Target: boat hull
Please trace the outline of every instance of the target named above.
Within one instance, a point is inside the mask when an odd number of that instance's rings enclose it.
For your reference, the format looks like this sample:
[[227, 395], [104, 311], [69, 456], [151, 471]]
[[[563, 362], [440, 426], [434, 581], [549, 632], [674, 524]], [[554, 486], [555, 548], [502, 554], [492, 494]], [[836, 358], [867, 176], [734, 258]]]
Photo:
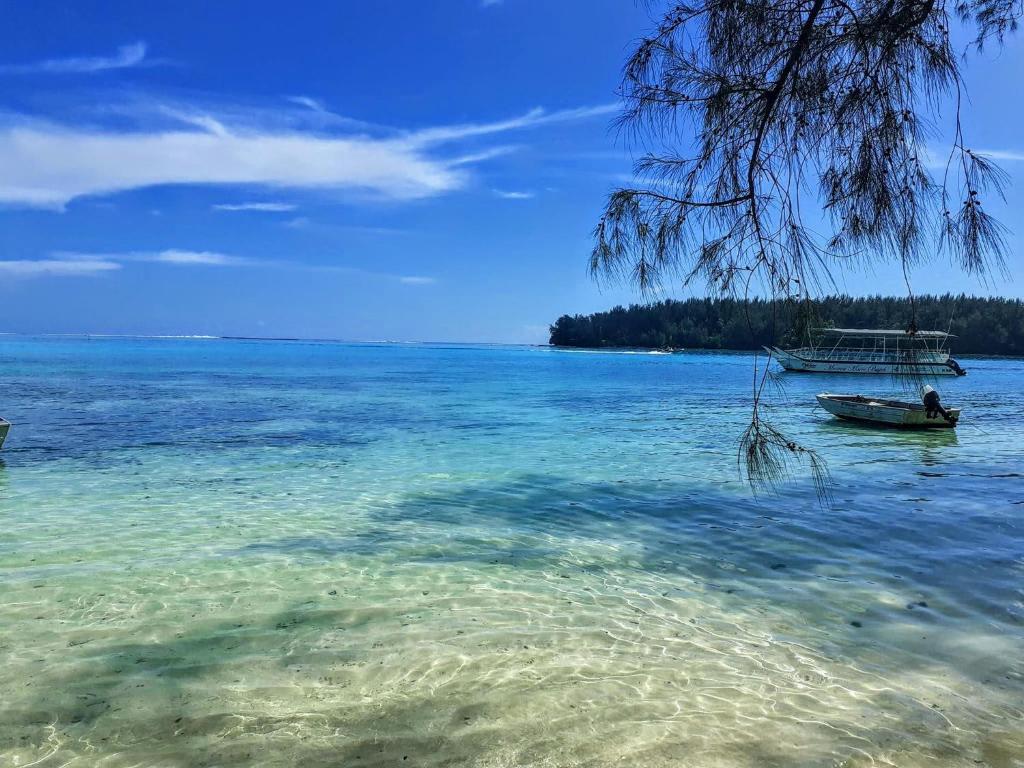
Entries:
[[7, 437], [11, 424], [7, 421], [3, 419], [0, 419], [0, 448], [2, 448], [5, 441]]
[[800, 357], [779, 348], [768, 349], [785, 370], [796, 372], [825, 373], [886, 374], [890, 375], [912, 373], [922, 375], [957, 375], [955, 370], [945, 361], [922, 361], [909, 364], [892, 361], [888, 362], [845, 360], [826, 360]]
[[857, 395], [836, 395], [828, 393], [823, 393], [816, 396], [819, 404], [828, 412], [842, 419], [883, 426], [911, 429], [942, 429], [955, 428], [962, 410], [958, 408], [946, 409], [950, 416], [949, 422], [940, 415], [930, 419], [923, 405], [890, 400], [870, 398]]

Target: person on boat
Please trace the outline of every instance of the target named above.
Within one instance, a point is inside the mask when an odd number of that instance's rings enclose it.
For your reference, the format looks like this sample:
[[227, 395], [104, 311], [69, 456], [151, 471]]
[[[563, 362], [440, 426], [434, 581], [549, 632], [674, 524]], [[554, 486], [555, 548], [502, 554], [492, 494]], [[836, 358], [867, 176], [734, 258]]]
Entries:
[[936, 418], [940, 415], [948, 422], [951, 418], [948, 412], [941, 406], [939, 394], [930, 385], [924, 385], [921, 389], [922, 400], [926, 411], [926, 417], [930, 419]]

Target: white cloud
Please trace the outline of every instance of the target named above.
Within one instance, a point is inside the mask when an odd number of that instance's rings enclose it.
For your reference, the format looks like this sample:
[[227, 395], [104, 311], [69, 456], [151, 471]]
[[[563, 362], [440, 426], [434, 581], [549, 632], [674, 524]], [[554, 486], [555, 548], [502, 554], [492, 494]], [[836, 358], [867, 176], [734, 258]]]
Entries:
[[118, 69], [130, 68], [153, 62], [147, 62], [146, 58], [147, 46], [143, 41], [119, 47], [115, 55], [108, 57], [77, 57], [45, 60], [28, 64], [12, 65], [0, 65], [0, 74], [33, 74], [37, 73], [54, 74], [86, 74]]
[[169, 118], [178, 123], [198, 129], [203, 132], [222, 137], [227, 136], [229, 132], [221, 121], [205, 113], [180, 109], [166, 105], [157, 105], [156, 112]]
[[281, 212], [290, 212], [298, 209], [295, 204], [279, 202], [245, 202], [247, 203], [229, 204], [216, 204], [212, 206], [212, 210], [233, 212], [240, 211]]
[[621, 106], [618, 102], [601, 105], [548, 112], [540, 107], [534, 108], [520, 116], [490, 123], [470, 123], [424, 129], [409, 134], [409, 139], [414, 146], [425, 146], [473, 137], [535, 127], [555, 123], [584, 119], [606, 115], [619, 110]]
[[525, 200], [535, 197], [535, 193], [531, 191], [505, 191], [493, 188], [492, 193], [503, 199], [516, 200]]
[[[920, 152], [924, 165], [934, 172], [945, 171], [948, 165], [951, 171], [955, 174], [959, 173], [960, 168], [957, 154], [950, 162], [951, 151], [950, 147], [942, 147], [926, 146], [921, 148]], [[1024, 152], [1015, 150], [983, 149], [971, 149], [974, 153], [996, 162], [1024, 162]]]
[[448, 167], [456, 167], [462, 165], [474, 164], [508, 154], [515, 151], [518, 148], [514, 146], [499, 146], [476, 152], [463, 155], [448, 160]]
[[90, 258], [74, 260], [51, 259], [37, 260], [10, 260], [0, 261], [0, 274], [18, 277], [59, 276], [88, 276], [119, 269], [121, 265], [111, 260]]
[[1024, 162], [1024, 152], [1011, 150], [1001, 150], [979, 149], [975, 150], [976, 154], [984, 156], [995, 161], [1018, 162]]
[[0, 275], [28, 277], [39, 276], [83, 276], [121, 269], [124, 264], [143, 262], [165, 264], [177, 267], [192, 267], [197, 266], [266, 268], [315, 273], [328, 273], [359, 276], [414, 286], [436, 285], [438, 278], [422, 275], [400, 275], [335, 264], [313, 264], [274, 259], [256, 259], [225, 254], [213, 251], [197, 251], [182, 249], [167, 249], [158, 251], [135, 251], [104, 253], [89, 253], [70, 251], [51, 252], [48, 259], [0, 261]]
[[308, 96], [299, 95], [297, 96], [289, 96], [285, 98], [291, 102], [300, 106], [303, 106], [315, 112], [326, 112], [328, 111], [320, 101]]
[[169, 264], [186, 265], [240, 266], [253, 264], [251, 260], [208, 251], [191, 251], [170, 249], [144, 256], [138, 260], [145, 260]]
[[358, 276], [394, 282], [405, 285], [424, 286], [436, 284], [438, 279], [430, 276], [416, 275], [399, 275], [391, 273], [378, 272], [350, 266], [327, 264], [313, 265], [293, 264], [292, 266], [298, 269], [303, 269], [313, 272], [344, 275]]
[[394, 134], [398, 133], [393, 129], [345, 116], [332, 111], [320, 100], [306, 95], [284, 96], [286, 101], [303, 108], [303, 116], [307, 122], [311, 117], [315, 125], [341, 127], [376, 134]]
[[90, 263], [111, 263], [117, 266], [124, 262], [148, 262], [184, 266], [246, 266], [269, 265], [275, 262], [267, 262], [210, 251], [196, 251], [181, 249], [166, 249], [159, 251], [134, 251], [115, 253], [88, 253], [60, 251], [49, 254], [59, 263], [71, 264]]
[[79, 196], [113, 193], [163, 184], [247, 184], [283, 188], [358, 189], [394, 199], [411, 199], [444, 193], [464, 185], [463, 174], [401, 142], [360, 138], [329, 138], [304, 134], [238, 134], [178, 131], [158, 133], [100, 133], [49, 126], [0, 130], [0, 202], [60, 208]]
[[156, 111], [175, 125], [161, 130], [119, 131], [70, 127], [49, 123], [20, 121], [0, 128], [0, 203], [60, 209], [73, 199], [168, 184], [249, 185], [267, 188], [356, 191], [391, 200], [406, 200], [439, 195], [465, 186], [469, 177], [463, 166], [510, 152], [508, 147], [483, 148], [449, 158], [436, 155], [438, 145], [496, 133], [603, 115], [615, 108], [612, 104], [551, 112], [536, 108], [518, 117], [492, 123], [455, 125], [421, 130], [397, 136], [341, 135], [283, 128], [237, 127], [211, 114], [160, 106]]

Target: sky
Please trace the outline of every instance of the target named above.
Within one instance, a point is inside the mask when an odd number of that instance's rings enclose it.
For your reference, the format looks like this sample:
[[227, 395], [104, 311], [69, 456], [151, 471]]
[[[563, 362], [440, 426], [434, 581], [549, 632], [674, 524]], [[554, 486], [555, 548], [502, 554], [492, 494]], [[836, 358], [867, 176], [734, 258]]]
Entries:
[[[592, 231], [608, 192], [630, 179], [634, 150], [611, 126], [620, 106], [615, 93], [630, 45], [651, 28], [658, 6], [619, 0], [474, 0], [343, 2], [48, 2], [6, 4], [0, 35], [0, 332], [260, 336], [370, 340], [544, 343], [548, 325], [562, 313], [590, 312], [641, 299], [626, 286], [598, 285], [586, 274]], [[913, 274], [914, 289], [1023, 296], [1024, 106], [1016, 96], [1024, 79], [1024, 38], [1003, 48], [968, 58], [964, 123], [969, 145], [995, 156], [1017, 185], [995, 212], [1010, 229], [1010, 280], [984, 284], [938, 262]], [[902, 278], [891, 269], [841, 274], [838, 287], [853, 294], [902, 292]], [[693, 295], [701, 290], [667, 286], [666, 296]]]

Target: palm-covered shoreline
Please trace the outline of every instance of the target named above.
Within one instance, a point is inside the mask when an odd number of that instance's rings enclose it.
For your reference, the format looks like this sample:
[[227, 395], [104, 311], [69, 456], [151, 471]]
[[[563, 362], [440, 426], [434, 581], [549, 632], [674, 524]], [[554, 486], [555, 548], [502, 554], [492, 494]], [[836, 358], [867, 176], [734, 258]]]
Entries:
[[661, 301], [646, 305], [636, 304], [587, 315], [562, 315], [550, 328], [550, 343], [555, 346], [591, 348], [635, 347], [748, 350], [771, 344], [800, 342], [809, 327], [907, 328], [915, 315], [917, 328], [947, 330], [957, 337], [955, 345], [958, 354], [1024, 356], [1024, 300], [946, 294], [915, 297], [913, 310], [906, 297], [855, 297], [836, 295], [809, 302], [696, 298]]

